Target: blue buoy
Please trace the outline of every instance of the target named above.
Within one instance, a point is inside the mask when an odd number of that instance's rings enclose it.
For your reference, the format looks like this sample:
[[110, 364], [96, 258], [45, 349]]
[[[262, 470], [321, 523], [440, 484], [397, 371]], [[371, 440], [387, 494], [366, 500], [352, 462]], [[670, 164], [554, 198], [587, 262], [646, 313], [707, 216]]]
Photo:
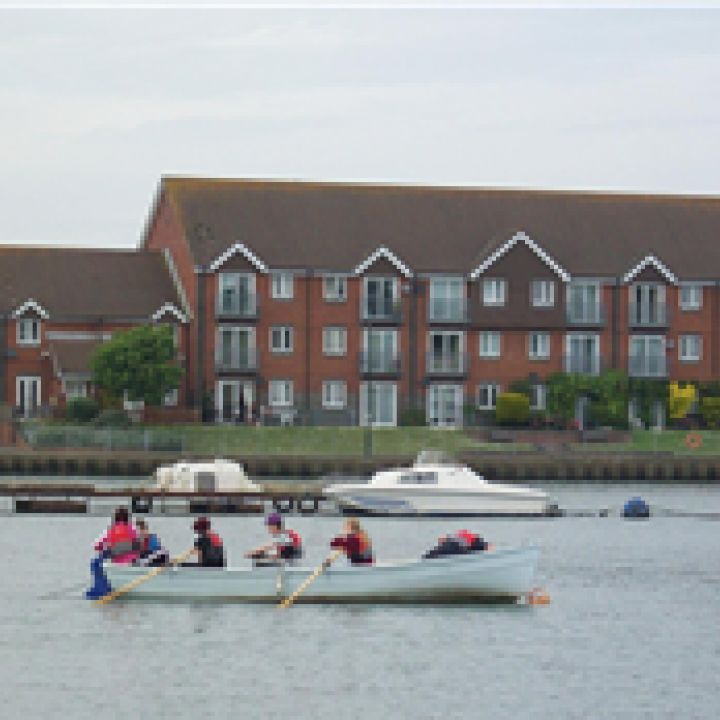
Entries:
[[622, 514], [624, 518], [641, 519], [646, 519], [650, 517], [650, 508], [646, 501], [640, 497], [633, 497], [625, 503]]

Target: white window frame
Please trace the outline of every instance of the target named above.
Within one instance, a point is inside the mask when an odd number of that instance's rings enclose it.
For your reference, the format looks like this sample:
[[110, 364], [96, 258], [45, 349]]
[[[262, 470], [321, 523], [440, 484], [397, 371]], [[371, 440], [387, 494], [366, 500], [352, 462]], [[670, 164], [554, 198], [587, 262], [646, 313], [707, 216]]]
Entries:
[[[678, 357], [681, 362], [698, 362], [702, 360], [702, 336], [696, 333], [694, 334], [684, 334], [679, 336], [678, 349]], [[696, 353], [687, 352], [694, 341]]]
[[583, 342], [591, 340], [594, 350], [592, 360], [592, 372], [586, 374], [593, 376], [599, 375], [600, 370], [601, 346], [601, 335], [598, 333], [584, 333], [570, 332], [565, 335], [565, 357], [564, 368], [565, 372], [575, 372], [568, 368], [569, 360], [571, 356], [571, 349], [573, 340]]
[[347, 299], [347, 278], [343, 275], [325, 275], [323, 278], [323, 299], [327, 302], [334, 302], [332, 303], [345, 302]]
[[292, 300], [294, 297], [294, 277], [293, 273], [284, 271], [273, 271], [271, 274], [271, 297], [276, 300]]
[[[218, 275], [217, 296], [216, 300], [217, 312], [221, 315], [231, 316], [238, 315], [255, 315], [257, 308], [256, 279], [255, 274], [244, 272], [222, 272]], [[224, 307], [224, 291], [227, 287], [234, 295], [236, 308], [231, 301], [229, 308]]]
[[333, 410], [344, 409], [347, 404], [347, 383], [343, 380], [324, 380], [322, 384], [322, 408]]
[[293, 381], [285, 379], [273, 379], [268, 382], [268, 402], [271, 407], [293, 407], [294, 392]]
[[530, 410], [540, 411], [545, 410], [547, 406], [547, 386], [541, 382], [530, 386]]
[[502, 278], [486, 278], [482, 280], [483, 296], [483, 305], [487, 307], [496, 307], [505, 306], [507, 299], [507, 280]]
[[479, 357], [484, 358], [500, 358], [502, 354], [502, 335], [500, 331], [480, 331], [479, 336]]
[[368, 397], [371, 390], [376, 391], [380, 388], [389, 389], [392, 399], [392, 417], [388, 420], [379, 421], [375, 419], [372, 424], [375, 427], [393, 427], [397, 425], [398, 393], [398, 387], [397, 383], [384, 381], [373, 381], [360, 383], [360, 410], [359, 417], [360, 425], [365, 426], [369, 425], [368, 408]]
[[547, 279], [536, 279], [531, 281], [531, 305], [534, 307], [554, 307], [555, 303], [555, 281]]
[[[294, 327], [285, 325], [276, 325], [269, 328], [269, 341], [270, 349], [273, 354], [289, 354], [293, 353], [294, 347]], [[279, 333], [283, 341], [278, 345], [275, 344], [275, 333]]]
[[[486, 382], [482, 383], [479, 383], [476, 390], [476, 408], [482, 410], [494, 410], [496, 407], [497, 399], [502, 391], [502, 387], [500, 384], [491, 382]], [[489, 402], [485, 404], [481, 403], [481, 394], [483, 390], [487, 390]]]
[[36, 395], [37, 405], [33, 408], [29, 408], [26, 402], [25, 404], [23, 417], [31, 417], [33, 413], [41, 407], [42, 407], [42, 379], [40, 376], [32, 375], [17, 375], [15, 383], [15, 407], [19, 409], [23, 403], [20, 402], [20, 397], [21, 393], [20, 389], [23, 382], [30, 383], [35, 383], [37, 390]]
[[[436, 384], [434, 383], [428, 386], [426, 397], [426, 422], [431, 427], [461, 427], [463, 423], [463, 405], [464, 393], [463, 386], [458, 384]], [[445, 393], [452, 394], [455, 411], [455, 416], [452, 418], [434, 416], [435, 405], [440, 405], [441, 401], [441, 396]]]
[[[376, 319], [383, 320], [393, 316], [399, 309], [400, 295], [399, 278], [390, 276], [367, 276], [363, 278], [363, 295], [362, 300], [363, 318], [370, 320]], [[379, 282], [390, 286], [391, 290], [391, 307], [389, 313], [375, 314], [370, 314], [370, 295], [368, 289], [370, 285]], [[383, 294], [382, 305], [385, 299]]]
[[[601, 322], [603, 318], [602, 291], [602, 284], [597, 280], [574, 280], [566, 285], [566, 314], [569, 323], [577, 325], [588, 324], [595, 324]], [[573, 302], [574, 297], [578, 297], [578, 302]], [[580, 311], [576, 316], [576, 309]], [[595, 302], [590, 302], [592, 297]]]
[[[16, 321], [16, 336], [18, 345], [29, 346], [38, 346], [41, 342], [41, 319], [32, 317], [20, 318]], [[32, 330], [28, 336], [25, 330], [29, 325]]]
[[[702, 309], [703, 301], [703, 286], [700, 284], [686, 284], [680, 285], [679, 294], [679, 306], [682, 311], [698, 311]], [[688, 293], [689, 297], [683, 297], [686, 292]]]
[[[78, 378], [74, 378], [64, 378], [62, 381], [62, 390], [66, 401], [82, 398], [88, 398], [88, 380]], [[73, 386], [81, 391], [78, 392], [69, 392], [69, 388]]]
[[[528, 358], [531, 360], [546, 360], [550, 358], [551, 352], [551, 340], [549, 332], [541, 331], [532, 331], [528, 333]], [[542, 342], [536, 342], [542, 337]]]
[[464, 320], [466, 313], [466, 287], [464, 278], [455, 276], [430, 277], [429, 284], [429, 295], [428, 318], [435, 322], [460, 322]]
[[[667, 338], [663, 335], [643, 335], [633, 334], [628, 339], [628, 345], [629, 349], [628, 353], [629, 373], [630, 377], [665, 377], [667, 373]], [[653, 355], [647, 351], [650, 346], [658, 343], [662, 346], [660, 352], [654, 356], [660, 361], [662, 372], [654, 373], [647, 372], [635, 373], [631, 366], [634, 355], [633, 348], [642, 347], [643, 369], [645, 369], [651, 364], [650, 359]]]
[[347, 328], [342, 326], [325, 326], [322, 332], [322, 342], [323, 354], [326, 356], [342, 356], [346, 355], [347, 349]]

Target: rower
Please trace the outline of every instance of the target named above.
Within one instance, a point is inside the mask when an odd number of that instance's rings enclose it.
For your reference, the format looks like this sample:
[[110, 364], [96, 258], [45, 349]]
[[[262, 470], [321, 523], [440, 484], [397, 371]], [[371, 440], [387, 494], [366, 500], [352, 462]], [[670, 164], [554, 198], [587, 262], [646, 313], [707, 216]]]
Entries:
[[157, 534], [150, 532], [147, 523], [143, 518], [136, 521], [136, 527], [138, 539], [139, 557], [135, 564], [146, 566], [160, 566], [168, 564], [169, 560], [169, 554], [163, 546]]
[[197, 559], [195, 563], [183, 563], [183, 566], [193, 567], [225, 567], [226, 564], [223, 543], [218, 534], [212, 531], [210, 520], [206, 517], [199, 517], [194, 521], [193, 528], [197, 536], [195, 542], [194, 550], [191, 554]]
[[332, 548], [345, 550], [344, 551], [351, 564], [356, 565], [363, 565], [372, 564], [374, 561], [372, 546], [372, 542], [357, 518], [350, 518], [345, 521], [344, 528], [344, 533], [334, 538], [330, 544]]
[[137, 546], [137, 537], [135, 529], [131, 525], [128, 509], [124, 507], [119, 507], [114, 512], [113, 521], [105, 535], [96, 542], [95, 549], [102, 555], [103, 559], [108, 558], [115, 563], [131, 563], [138, 557]]
[[265, 520], [266, 527], [271, 536], [270, 542], [264, 544], [246, 553], [246, 557], [251, 558], [258, 564], [279, 564], [283, 562], [292, 562], [302, 557], [303, 552], [301, 537], [297, 532], [289, 528], [284, 528], [283, 517], [278, 513], [271, 513]]
[[480, 536], [466, 529], [462, 529], [448, 535], [442, 536], [438, 540], [436, 546], [424, 554], [422, 558], [429, 559], [454, 555], [458, 555], [475, 552], [491, 550], [495, 548]]

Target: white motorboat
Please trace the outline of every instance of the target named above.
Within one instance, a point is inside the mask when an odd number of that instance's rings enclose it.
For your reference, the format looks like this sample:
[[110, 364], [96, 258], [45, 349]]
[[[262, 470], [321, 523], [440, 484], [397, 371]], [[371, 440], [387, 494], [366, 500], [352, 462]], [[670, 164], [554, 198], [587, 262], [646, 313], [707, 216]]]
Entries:
[[486, 516], [507, 515], [544, 515], [548, 507], [548, 495], [541, 490], [519, 486], [490, 483], [466, 466], [453, 462], [437, 451], [422, 451], [411, 468], [394, 468], [378, 472], [367, 482], [334, 483], [323, 489], [324, 495], [335, 500], [341, 510], [345, 512], [380, 515]]
[[262, 488], [250, 480], [243, 466], [236, 462], [216, 458], [214, 461], [200, 462], [179, 461], [171, 465], [161, 466], [156, 469], [154, 477], [157, 489], [173, 492], [260, 492]]
[[[502, 549], [436, 558], [361, 566], [353, 566], [336, 563], [319, 576], [299, 598], [299, 602], [377, 603], [454, 602], [514, 602], [532, 590], [535, 570], [539, 554], [538, 547], [528, 546], [514, 549]], [[278, 602], [293, 593], [314, 569], [310, 567], [285, 566], [280, 567], [232, 568], [225, 569], [178, 567], [169, 568], [131, 590], [121, 597], [130, 599], [239, 601], [252, 602]], [[145, 575], [149, 568], [109, 563], [105, 564], [105, 572], [113, 588], [117, 589]]]

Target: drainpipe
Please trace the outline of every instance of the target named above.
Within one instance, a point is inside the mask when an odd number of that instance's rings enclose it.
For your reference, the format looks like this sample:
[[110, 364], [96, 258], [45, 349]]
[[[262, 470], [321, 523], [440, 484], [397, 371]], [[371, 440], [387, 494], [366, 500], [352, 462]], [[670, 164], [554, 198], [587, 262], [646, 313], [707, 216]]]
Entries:
[[313, 270], [308, 270], [305, 276], [305, 380], [305, 404], [306, 424], [310, 424], [311, 415], [310, 388], [310, 373], [311, 351], [311, 328], [310, 324], [311, 314], [311, 287], [313, 275]]
[[5, 402], [6, 400], [7, 367], [7, 351], [8, 347], [7, 340], [7, 332], [8, 322], [7, 317], [3, 316], [0, 320], [0, 402]]
[[617, 370], [619, 365], [619, 322], [620, 288], [620, 279], [616, 277], [612, 290], [611, 348], [612, 352], [612, 369]]
[[407, 361], [408, 373], [410, 407], [414, 410], [417, 406], [417, 310], [419, 285], [415, 277], [409, 280], [410, 286], [409, 332], [409, 344]]
[[720, 371], [720, 354], [718, 346], [718, 342], [720, 338], [717, 327], [717, 324], [720, 318], [720, 281], [716, 281], [714, 285], [714, 297], [711, 306], [710, 341], [711, 353], [711, 371], [713, 377], [717, 377]]
[[196, 376], [196, 383], [194, 403], [195, 407], [199, 409], [202, 417], [203, 401], [205, 394], [205, 357], [206, 313], [206, 300], [205, 296], [206, 288], [206, 277], [204, 273], [204, 268], [200, 267], [196, 269], [197, 312], [196, 317], [196, 349], [197, 353]]

